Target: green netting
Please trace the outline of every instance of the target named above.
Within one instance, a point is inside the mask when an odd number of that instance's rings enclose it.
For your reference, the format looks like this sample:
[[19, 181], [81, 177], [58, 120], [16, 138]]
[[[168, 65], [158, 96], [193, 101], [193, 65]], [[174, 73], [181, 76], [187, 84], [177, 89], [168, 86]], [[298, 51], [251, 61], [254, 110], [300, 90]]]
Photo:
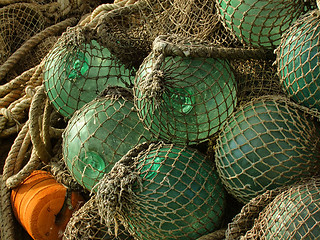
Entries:
[[282, 37], [280, 46], [276, 49], [278, 71], [282, 84], [289, 97], [296, 102], [310, 108], [314, 108], [320, 111], [320, 92], [319, 88], [320, 82], [320, 69], [318, 63], [320, 59], [318, 52], [320, 51], [319, 44], [320, 24], [319, 11], [315, 10], [305, 15], [295, 22]]
[[282, 33], [284, 33], [296, 19], [308, 10], [315, 8], [315, 1], [291, 0], [217, 0], [217, 12], [220, 16], [220, 18], [224, 25], [241, 41], [246, 45], [255, 47], [274, 48], [280, 43]]
[[266, 96], [251, 101], [241, 106], [232, 115], [224, 126], [218, 138], [215, 152], [216, 154], [216, 163], [219, 174], [228, 191], [240, 201], [246, 203], [252, 198], [268, 190], [281, 186], [290, 184], [318, 172], [319, 168], [319, 128], [318, 123], [314, 121], [306, 114], [299, 110], [299, 107], [290, 102], [288, 99], [278, 96]]
[[[69, 222], [64, 233], [63, 240], [77, 240], [81, 239], [102, 240], [114, 240], [119, 239], [124, 240], [135, 239], [126, 231], [125, 231], [123, 226], [113, 227], [110, 232], [103, 224], [100, 217], [95, 201], [94, 197], [93, 197], [83, 205], [78, 211], [74, 213], [72, 218]], [[116, 231], [116, 235], [112, 234]]]
[[320, 219], [320, 211], [319, 207], [320, 201], [320, 184], [319, 180], [312, 180], [309, 182], [295, 186], [294, 186], [276, 196], [273, 201], [266, 206], [263, 211], [261, 211], [252, 229], [247, 232], [243, 239], [306, 239], [310, 240], [317, 239], [320, 234], [320, 227], [319, 223]]
[[89, 32], [80, 27], [75, 27], [64, 33], [53, 48], [46, 57], [44, 65], [44, 84], [48, 97], [56, 110], [66, 117], [71, 118], [74, 112], [93, 99], [108, 86], [132, 87], [134, 73], [133, 69], [129, 68], [111, 53], [109, 49], [100, 44], [98, 39], [94, 38], [94, 31]]
[[[145, 59], [136, 74], [134, 89], [135, 103], [140, 118], [144, 124], [155, 136], [178, 143], [194, 143], [204, 141], [219, 130], [221, 125], [232, 112], [237, 102], [236, 94], [237, 86], [235, 79], [228, 60], [224, 59], [191, 56], [189, 57], [182, 57], [177, 54], [157, 54], [157, 47], [152, 53]], [[206, 53], [206, 46], [202, 45], [202, 51]], [[180, 43], [180, 45], [192, 45], [192, 43]], [[159, 45], [161, 48], [161, 41]]]
[[226, 197], [223, 187], [214, 169], [213, 162], [208, 161], [205, 156], [192, 148], [159, 142], [155, 144], [144, 144], [129, 152], [116, 164], [110, 173], [99, 181], [96, 199], [100, 215], [107, 226], [120, 222], [138, 239], [194, 239], [218, 229], [222, 223]]
[[127, 90], [118, 88], [109, 88], [109, 92], [106, 96], [95, 99], [76, 112], [68, 123], [63, 135], [63, 154], [65, 163], [75, 179], [84, 187], [91, 191], [105, 173], [108, 173], [116, 162], [132, 148], [139, 143], [149, 140], [151, 137], [150, 133], [144, 128], [137, 115], [137, 113], [133, 105], [132, 95]]

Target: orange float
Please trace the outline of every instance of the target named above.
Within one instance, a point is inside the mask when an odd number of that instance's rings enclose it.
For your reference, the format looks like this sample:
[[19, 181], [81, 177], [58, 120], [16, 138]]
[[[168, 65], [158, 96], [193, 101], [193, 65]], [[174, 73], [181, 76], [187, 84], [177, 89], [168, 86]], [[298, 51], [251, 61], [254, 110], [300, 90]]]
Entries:
[[[33, 239], [38, 240], [53, 240], [62, 239], [65, 228], [73, 212], [79, 209], [83, 204], [85, 202], [82, 196], [76, 192], [67, 193], [66, 187], [56, 181], [52, 175], [46, 171], [36, 170], [28, 177], [16, 188], [12, 190], [11, 197], [11, 202], [14, 214], [20, 223]], [[67, 197], [71, 197], [68, 205]]]

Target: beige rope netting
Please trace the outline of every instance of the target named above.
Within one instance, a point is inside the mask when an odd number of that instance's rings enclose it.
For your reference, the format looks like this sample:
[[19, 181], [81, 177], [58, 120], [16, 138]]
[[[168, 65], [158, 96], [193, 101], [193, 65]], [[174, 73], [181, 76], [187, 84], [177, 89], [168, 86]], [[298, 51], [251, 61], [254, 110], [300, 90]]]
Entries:
[[[19, 3], [3, 0], [0, 4], [6, 6], [0, 9], [0, 30], [1, 34], [0, 43], [0, 83], [0, 140], [3, 144], [9, 139], [12, 148], [4, 154], [5, 158], [1, 186], [1, 216], [7, 216], [1, 219], [1, 239], [15, 240], [22, 238], [16, 234], [20, 232], [27, 237], [19, 225], [13, 217], [10, 202], [10, 189], [14, 188], [30, 174], [33, 169], [48, 168], [58, 181], [72, 189], [83, 192], [89, 200], [71, 219], [64, 235], [64, 239], [76, 239], [85, 235], [89, 239], [115, 239], [111, 232], [125, 235], [124, 239], [131, 238], [116, 221], [107, 228], [97, 205], [100, 200], [94, 194], [90, 196], [76, 180], [71, 177], [62, 160], [62, 134], [67, 125], [68, 120], [58, 113], [43, 84], [43, 79], [47, 53], [62, 42], [66, 44], [66, 36], [86, 42], [96, 40], [103, 48], [108, 48], [117, 62], [135, 70], [131, 72], [133, 78], [144, 60], [151, 51], [161, 56], [176, 56], [180, 58], [220, 58], [228, 61], [237, 86], [237, 106], [257, 97], [270, 94], [283, 95], [276, 69], [273, 64], [275, 57], [272, 49], [264, 48], [254, 48], [234, 34], [223, 20], [216, 6], [220, 1], [198, 0], [117, 0], [112, 4], [101, 4], [97, 1], [38, 1], [30, 3]], [[220, 229], [201, 237], [200, 230], [197, 236], [201, 239], [235, 239], [233, 234], [244, 234], [253, 223], [252, 219], [257, 213], [252, 214], [250, 205], [242, 210], [251, 212], [248, 219], [238, 217], [246, 226], [231, 232], [232, 222], [226, 232], [227, 223], [223, 223]], [[305, 11], [315, 8], [315, 1], [299, 1]], [[84, 64], [80, 57], [71, 74], [77, 77], [81, 71], [76, 67], [78, 63]], [[274, 196], [281, 191], [262, 194], [257, 199], [269, 198], [266, 194]], [[213, 135], [210, 140], [215, 146], [217, 136]], [[11, 22], [2, 21], [1, 16], [11, 18]], [[301, 108], [317, 117], [319, 115], [310, 110]], [[263, 205], [252, 208], [260, 210], [266, 205], [265, 200]], [[71, 41], [67, 44], [74, 48], [78, 46]], [[20, 13], [28, 17], [13, 16]], [[140, 226], [149, 229], [154, 227]], [[97, 95], [104, 89], [99, 89]], [[23, 27], [14, 29], [18, 25]], [[65, 34], [59, 39], [63, 31]], [[127, 88], [132, 90], [132, 85]], [[1, 28], [1, 22], [5, 27]]]
[[228, 228], [226, 232], [226, 239], [299, 239], [316, 239], [319, 233], [319, 210], [318, 206], [319, 202], [319, 179], [318, 178], [308, 179], [294, 185], [284, 187], [267, 192], [253, 199], [243, 207], [240, 213], [236, 215], [232, 222], [228, 224]]

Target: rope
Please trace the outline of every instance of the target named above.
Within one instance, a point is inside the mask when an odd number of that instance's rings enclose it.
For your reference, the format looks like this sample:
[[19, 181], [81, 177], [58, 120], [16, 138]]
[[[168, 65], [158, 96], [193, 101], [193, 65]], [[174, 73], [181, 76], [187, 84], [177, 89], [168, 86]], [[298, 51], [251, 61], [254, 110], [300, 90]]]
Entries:
[[5, 164], [3, 170], [3, 180], [6, 181], [14, 172], [16, 160], [20, 151], [20, 149], [27, 134], [29, 130], [29, 124], [25, 124], [19, 133], [14, 142], [11, 148], [5, 161]]
[[21, 130], [21, 128], [26, 124], [22, 123], [24, 124], [16, 125], [14, 126], [3, 130], [0, 134], [0, 138], [5, 138], [14, 134], [15, 134]]
[[[105, 22], [108, 22], [111, 21], [109, 20], [118, 16], [125, 16], [131, 14], [132, 14], [133, 11], [137, 11], [141, 9], [146, 6], [146, 2], [141, 0], [134, 3], [135, 4], [130, 4], [111, 10], [108, 12], [95, 17], [95, 19], [100, 19]], [[97, 21], [94, 21], [89, 24], [96, 24]], [[103, 28], [98, 28], [98, 31], [103, 31]], [[100, 22], [101, 24], [101, 21]]]
[[50, 100], [46, 99], [44, 111], [43, 117], [42, 130], [43, 141], [46, 149], [50, 149], [51, 150], [52, 148], [50, 140], [50, 130], [49, 132], [50, 126], [50, 114], [52, 113], [53, 109], [51, 105], [50, 106], [49, 101]]
[[16, 3], [35, 3], [35, 1], [33, 0], [0, 0], [0, 5], [8, 5]]
[[76, 18], [70, 18], [63, 21], [49, 27], [33, 36], [29, 39], [18, 49], [0, 66], [0, 81], [4, 78], [9, 71], [13, 68], [15, 64], [33, 48], [46, 38], [50, 36], [52, 36], [65, 29], [69, 26], [76, 24]]
[[15, 231], [14, 226], [14, 221], [13, 216], [10, 199], [10, 190], [6, 187], [5, 183], [8, 178], [13, 174], [15, 167], [15, 163], [20, 150], [22, 144], [27, 134], [29, 127], [26, 123], [19, 133], [14, 142], [11, 148], [5, 161], [5, 164], [3, 170], [1, 189], [1, 212], [5, 218], [2, 218], [3, 225], [1, 230], [3, 239], [10, 240], [14, 240]]
[[14, 169], [13, 174], [15, 174], [20, 171], [21, 167], [22, 167], [23, 161], [26, 156], [27, 151], [28, 151], [29, 146], [31, 142], [31, 139], [30, 132], [28, 131], [23, 141], [20, 149], [15, 162], [15, 166]]
[[272, 190], [268, 190], [264, 193], [254, 198], [242, 208], [240, 213], [234, 217], [234, 218], [231, 223], [228, 224], [228, 227], [225, 234], [226, 236], [225, 240], [231, 240], [238, 239], [246, 233], [253, 226], [254, 222], [254, 220], [265, 207], [281, 192], [286, 188], [277, 188], [279, 189]]
[[30, 107], [29, 118], [31, 140], [34, 146], [36, 154], [38, 155], [42, 162], [46, 164], [48, 163], [51, 157], [51, 155], [48, 151], [44, 143], [41, 138], [40, 133], [39, 122], [39, 118], [40, 116], [43, 111], [42, 110], [43, 104], [46, 99], [46, 96], [44, 90], [44, 86], [42, 85], [43, 86], [39, 87], [33, 99]]
[[97, 7], [91, 14], [92, 15], [87, 16], [79, 25], [83, 26], [90, 23], [90, 24], [95, 25], [93, 24], [97, 23], [101, 16], [102, 16], [109, 12], [120, 8], [123, 7], [131, 5], [137, 2], [137, 0], [121, 0], [117, 1], [114, 1], [114, 3], [111, 3], [103, 4]]
[[214, 232], [203, 236], [197, 239], [198, 240], [221, 240], [225, 238], [225, 233], [226, 229], [222, 229], [218, 230]]
[[38, 86], [42, 84], [42, 80], [43, 66], [43, 62], [40, 63], [40, 64], [35, 67], [35, 70], [28, 83], [27, 84], [32, 86], [34, 87]]
[[28, 177], [34, 170], [38, 169], [41, 164], [41, 162], [39, 158], [36, 154], [35, 148], [33, 148], [32, 151], [30, 159], [26, 165], [16, 174], [10, 177], [6, 180], [6, 184], [7, 188], [11, 189], [16, 187]]
[[162, 35], [157, 37], [154, 41], [153, 46], [153, 51], [157, 53], [162, 53], [167, 56], [193, 57], [213, 58], [234, 59], [248, 60], [253, 59], [273, 59], [274, 55], [272, 51], [268, 51], [261, 49], [253, 49], [233, 48], [229, 48], [214, 46], [206, 46], [201, 44], [195, 45], [180, 44], [174, 43], [167, 41], [167, 35]]
[[20, 75], [15, 78], [9, 82], [5, 84], [0, 86], [0, 97], [2, 97], [14, 90], [18, 88], [22, 88], [20, 87], [26, 84], [26, 83], [32, 76], [36, 70], [38, 66], [36, 66], [24, 72]]
[[5, 108], [7, 107], [13, 102], [21, 97], [22, 93], [23, 92], [21, 87], [17, 87], [16, 89], [11, 90], [11, 92], [10, 92], [4, 97], [0, 99], [0, 108]]

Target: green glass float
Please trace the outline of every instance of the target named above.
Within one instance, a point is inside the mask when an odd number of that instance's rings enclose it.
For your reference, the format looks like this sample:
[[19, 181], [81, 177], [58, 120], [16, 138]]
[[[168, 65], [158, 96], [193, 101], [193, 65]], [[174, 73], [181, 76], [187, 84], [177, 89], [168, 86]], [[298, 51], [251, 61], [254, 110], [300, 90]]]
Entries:
[[[131, 177], [126, 180], [126, 176], [131, 176], [130, 172], [119, 179], [122, 183], [121, 188], [123, 192], [117, 201], [122, 203], [122, 212], [128, 216], [121, 216], [120, 219], [127, 221], [128, 230], [138, 239], [161, 239], [174, 240], [196, 239], [201, 236], [209, 233], [220, 228], [222, 223], [225, 209], [226, 194], [221, 182], [214, 168], [214, 164], [198, 151], [188, 147], [164, 143], [160, 142], [150, 146], [145, 150], [140, 151], [136, 157], [123, 169], [130, 169], [140, 177], [142, 186], [132, 188], [136, 197], [133, 203], [125, 202], [130, 198], [127, 194], [127, 187], [124, 185], [130, 181]], [[105, 221], [110, 208], [104, 209], [105, 205], [105, 198], [112, 198], [111, 201], [114, 201], [114, 192], [121, 187], [114, 186], [117, 188], [109, 194], [110, 186], [104, 185], [105, 177], [99, 182], [98, 191], [96, 196], [101, 202], [97, 205], [103, 208], [98, 210], [101, 216]], [[130, 210], [125, 207], [137, 206], [134, 210]], [[113, 173], [123, 172], [117, 169], [112, 169]], [[117, 180], [113, 181], [112, 175], [107, 178], [113, 182], [117, 182]], [[134, 161], [132, 168], [128, 166]], [[121, 196], [126, 196], [124, 200], [121, 200]], [[111, 208], [117, 205], [111, 204]], [[111, 183], [106, 180], [106, 184]], [[136, 182], [131, 184], [135, 186]], [[119, 217], [118, 213], [115, 217]]]
[[319, 54], [320, 50], [319, 42], [320, 36], [320, 19], [317, 11], [313, 11], [300, 19], [283, 35], [281, 43], [277, 50], [277, 61], [278, 71], [282, 84], [288, 95], [292, 100], [306, 107], [314, 108], [320, 111], [320, 65], [319, 67], [320, 58]]
[[320, 201], [320, 188], [319, 181], [314, 180], [309, 183], [293, 187], [288, 190], [281, 193], [260, 213], [259, 219], [257, 222], [258, 226], [257, 233], [260, 238], [258, 239], [293, 239], [298, 240], [302, 239], [309, 240], [317, 239], [320, 235], [320, 211], [319, 207]]
[[185, 58], [177, 56], [168, 56], [164, 58], [160, 65], [159, 69], [153, 70], [157, 66], [156, 59], [152, 52], [144, 61], [137, 72], [134, 87], [135, 104], [140, 118], [146, 127], [156, 136], [175, 143], [186, 143], [190, 144], [204, 141], [219, 130], [222, 124], [233, 111], [237, 102], [236, 92], [237, 88], [233, 73], [230, 68], [228, 61], [220, 59], [206, 58]]
[[281, 36], [290, 26], [300, 16], [308, 9], [300, 0], [217, 0], [217, 10], [224, 25], [229, 28], [234, 35], [245, 44], [251, 46], [272, 49], [280, 44]]
[[266, 191], [285, 185], [291, 184], [313, 174], [319, 170], [319, 129], [318, 125], [291, 105], [288, 99], [275, 96], [261, 97], [241, 106], [228, 120], [218, 138], [215, 152], [217, 169], [222, 181], [227, 189], [235, 198], [244, 203], [246, 203], [254, 197]]
[[60, 40], [48, 54], [45, 59], [44, 66], [44, 84], [48, 98], [57, 111], [66, 118], [71, 118], [74, 112], [93, 99], [108, 86], [113, 86], [128, 87], [132, 86], [133, 75], [133, 70], [128, 69], [113, 56], [108, 49], [102, 46], [95, 40], [78, 44], [66, 45], [61, 37]]
[[116, 162], [134, 146], [151, 138], [149, 132], [144, 128], [137, 115], [137, 113], [133, 105], [132, 96], [128, 95], [122, 95], [112, 94], [105, 97], [95, 99], [76, 112], [69, 122], [63, 134], [63, 156], [67, 167], [75, 179], [84, 187], [91, 191], [105, 173], [108, 173]]

